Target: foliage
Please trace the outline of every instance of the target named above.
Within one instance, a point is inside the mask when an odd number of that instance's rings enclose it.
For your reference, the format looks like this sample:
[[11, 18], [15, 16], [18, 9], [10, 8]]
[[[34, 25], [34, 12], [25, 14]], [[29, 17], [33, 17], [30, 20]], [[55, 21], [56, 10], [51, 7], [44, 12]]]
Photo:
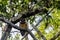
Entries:
[[[42, 0], [41, 1], [39, 0], [32, 0], [34, 1], [30, 0], [13, 0], [11, 1], [11, 5], [10, 6], [9, 0], [0, 0], [0, 14], [5, 15], [3, 16], [7, 19], [11, 19], [13, 15], [17, 13], [18, 12], [20, 14], [19, 12], [26, 11], [33, 11], [37, 8], [40, 7], [47, 10], [47, 11], [45, 11], [43, 12], [42, 13], [41, 17], [42, 15], [42, 19], [46, 13], [48, 11], [52, 8], [53, 7], [55, 7], [53, 11], [50, 13], [48, 18], [44, 18], [40, 23], [38, 27], [37, 25], [38, 30], [42, 32], [42, 33], [47, 39], [48, 40], [52, 37], [53, 37], [54, 34], [56, 34], [56, 32], [60, 31], [60, 0], [49, 0], [46, 5], [46, 1]], [[31, 17], [26, 18], [26, 20], [30, 20], [31, 25], [34, 21], [35, 19], [35, 17], [36, 15], [38, 14], [38, 15], [41, 15], [39, 14], [37, 13], [37, 14], [35, 15], [33, 16], [29, 16]], [[18, 34], [15, 36], [15, 40], [17, 40], [18, 39], [19, 40], [19, 35]], [[51, 27], [52, 29], [48, 31], [48, 34], [45, 30], [48, 28]], [[36, 37], [38, 38], [39, 37], [37, 33], [35, 33]], [[60, 39], [60, 35], [59, 37], [55, 40], [59, 40]], [[9, 39], [12, 40], [12, 38]], [[30, 3], [31, 2], [33, 3]]]

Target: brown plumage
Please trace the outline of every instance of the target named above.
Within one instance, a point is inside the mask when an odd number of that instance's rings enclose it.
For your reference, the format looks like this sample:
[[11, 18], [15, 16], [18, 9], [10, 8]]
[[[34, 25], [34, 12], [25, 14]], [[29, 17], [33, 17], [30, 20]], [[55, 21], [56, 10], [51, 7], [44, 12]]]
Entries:
[[[27, 28], [27, 24], [23, 18], [20, 22], [19, 27], [20, 25], [20, 28], [26, 29]], [[24, 31], [20, 30], [22, 36], [24, 36], [26, 33], [26, 31]]]

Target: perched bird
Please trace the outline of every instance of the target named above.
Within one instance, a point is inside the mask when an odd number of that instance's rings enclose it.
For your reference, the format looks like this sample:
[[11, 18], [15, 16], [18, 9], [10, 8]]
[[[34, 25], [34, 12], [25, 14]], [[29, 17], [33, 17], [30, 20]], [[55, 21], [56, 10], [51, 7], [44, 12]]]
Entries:
[[[19, 28], [27, 29], [27, 22], [25, 22], [25, 19], [22, 19], [20, 22], [19, 26], [21, 27]], [[24, 36], [26, 33], [26, 31], [24, 31], [20, 30], [22, 36]]]

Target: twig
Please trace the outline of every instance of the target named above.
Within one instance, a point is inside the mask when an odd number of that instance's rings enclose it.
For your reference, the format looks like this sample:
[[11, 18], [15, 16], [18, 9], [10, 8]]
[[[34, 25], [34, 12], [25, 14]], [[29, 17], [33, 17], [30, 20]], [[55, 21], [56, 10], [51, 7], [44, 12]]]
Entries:
[[44, 18], [38, 22], [35, 26], [33, 24], [32, 26], [37, 32], [39, 36], [41, 36], [43, 40], [46, 40], [45, 36], [36, 28], [37, 24], [38, 26], [39, 24]]
[[[24, 34], [24, 37], [20, 40], [23, 40], [28, 34], [27, 32], [25, 36]], [[29, 30], [32, 31], [34, 29]]]
[[23, 40], [28, 34], [27, 32], [21, 40]]
[[21, 33], [18, 31], [13, 31], [9, 33], [15, 33], [13, 32]]
[[46, 37], [35, 27], [38, 26], [40, 23], [47, 15], [48, 14], [54, 9], [54, 7], [49, 11], [48, 11], [44, 17], [40, 20], [39, 21], [35, 26], [33, 24], [32, 26], [42, 38], [44, 40], [46, 40]]
[[[43, 9], [35, 9], [35, 11], [32, 11], [22, 12], [16, 17], [14, 17], [12, 18], [12, 22], [15, 23], [19, 22], [22, 17], [25, 18], [32, 16], [36, 14], [41, 14], [39, 13], [43, 11]], [[22, 16], [19, 15], [23, 14], [22, 15]]]
[[54, 40], [60, 36], [60, 31], [54, 35], [50, 40]]

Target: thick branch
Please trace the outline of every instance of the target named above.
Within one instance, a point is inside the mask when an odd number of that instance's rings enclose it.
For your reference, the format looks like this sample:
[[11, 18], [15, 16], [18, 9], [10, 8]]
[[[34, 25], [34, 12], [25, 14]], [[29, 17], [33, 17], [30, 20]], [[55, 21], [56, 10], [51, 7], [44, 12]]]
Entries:
[[[13, 17], [12, 19], [12, 23], [14, 23], [14, 24], [18, 22], [19, 22], [22, 17], [24, 18], [26, 18], [32, 16], [36, 14], [44, 14], [40, 12], [45, 12], [46, 10], [42, 8], [40, 9], [38, 8], [33, 11], [21, 12], [21, 14], [20, 13], [17, 17]], [[48, 15], [54, 8], [54, 7], [48, 12], [47, 11]], [[20, 15], [22, 14], [22, 16]]]
[[[7, 38], [10, 34], [10, 32], [12, 28], [8, 23], [7, 28], [3, 35], [2, 36], [1, 40], [7, 40]], [[9, 8], [12, 9], [11, 4], [12, 0], [8, 0], [9, 2], [9, 4], [7, 4], [11, 7]], [[0, 20], [7, 22], [5, 19], [4, 21], [2, 17]]]
[[39, 13], [43, 11], [43, 9], [36, 9], [33, 11], [22, 12], [21, 14], [23, 14], [21, 17], [20, 14], [16, 17], [14, 17], [12, 18], [12, 22], [15, 23], [19, 22], [22, 17], [24, 18], [32, 16], [36, 14], [41, 14]]
[[33, 34], [32, 34], [31, 30], [27, 29], [28, 33], [35, 39], [33, 40], [37, 40]]
[[0, 21], [2, 21], [6, 23], [15, 28], [19, 30], [23, 30], [24, 31], [26, 29], [20, 28], [9, 21], [4, 19], [5, 18], [0, 17]]
[[[41, 21], [46, 17], [46, 15], [50, 13], [54, 8], [51, 9], [51, 10], [47, 12], [45, 16], [40, 20], [39, 21], [34, 27], [33, 23], [32, 26], [42, 38], [44, 40], [46, 40], [45, 36], [35, 27], [38, 26]], [[26, 35], [22, 38], [23, 40], [26, 36]], [[28, 34], [28, 33], [27, 32], [27, 34]]]
[[35, 40], [37, 40], [30, 30], [28, 29], [26, 29], [20, 28], [7, 20], [6, 20], [1, 17], [0, 16], [0, 21], [2, 21], [8, 24], [8, 26], [9, 24], [11, 28], [11, 26], [19, 30], [27, 31], [33, 38]]

